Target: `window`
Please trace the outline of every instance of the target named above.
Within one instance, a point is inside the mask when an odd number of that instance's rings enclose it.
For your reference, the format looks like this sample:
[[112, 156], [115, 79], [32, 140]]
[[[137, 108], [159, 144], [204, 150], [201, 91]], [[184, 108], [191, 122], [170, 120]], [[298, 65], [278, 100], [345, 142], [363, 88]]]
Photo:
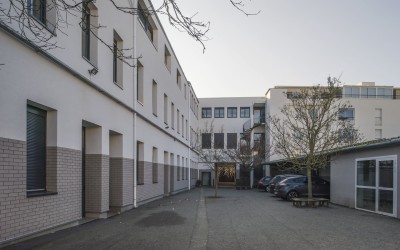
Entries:
[[84, 2], [82, 8], [82, 56], [86, 58], [86, 59], [90, 61], [90, 53], [91, 45], [90, 47], [91, 35], [91, 11], [89, 7], [87, 2]]
[[165, 93], [164, 95], [164, 123], [167, 124], [168, 124], [168, 97]]
[[382, 108], [375, 108], [375, 125], [377, 126], [381, 126], [382, 124]]
[[123, 67], [121, 58], [123, 55], [122, 56], [123, 46], [123, 42], [119, 35], [114, 31], [113, 44], [113, 80], [115, 84], [122, 88], [123, 86]]
[[254, 133], [253, 138], [254, 145], [256, 148], [256, 146], [258, 147], [262, 145], [262, 144], [259, 143], [263, 143], [265, 138], [265, 134], [263, 133]]
[[137, 64], [137, 101], [143, 104], [144, 100], [143, 101], [144, 91], [144, 81], [143, 77], [144, 73], [144, 68], [142, 64], [138, 61]]
[[158, 149], [155, 147], [153, 147], [152, 164], [152, 175], [153, 183], [158, 183]]
[[180, 157], [181, 156], [177, 155], [177, 181], [180, 181], [180, 167], [181, 169], [180, 162]]
[[93, 66], [97, 67], [97, 37], [96, 39], [98, 29], [93, 27], [98, 27], [97, 9], [92, 2], [84, 1], [82, 4], [82, 57], [89, 61]]
[[136, 156], [136, 177], [137, 185], [143, 185], [144, 183], [144, 144], [141, 142], [137, 141]]
[[235, 107], [228, 107], [227, 110], [227, 117], [230, 118], [237, 118], [237, 108]]
[[223, 149], [224, 147], [224, 133], [214, 133], [214, 148], [217, 149]]
[[188, 140], [188, 135], [189, 131], [188, 124], [188, 120], [186, 120], [186, 140]]
[[175, 113], [174, 103], [171, 103], [171, 128], [174, 129], [174, 123], [175, 121], [174, 122], [175, 116], [174, 117]]
[[154, 41], [154, 30], [152, 25], [150, 22], [151, 18], [150, 20], [149, 14], [150, 15], [147, 9], [143, 3], [139, 2], [138, 3], [138, 17], [141, 24], [145, 31], [145, 32], [152, 42], [153, 41]]
[[178, 69], [177, 71], [177, 77], [176, 81], [179, 88], [180, 90], [182, 88], [181, 79], [181, 75]]
[[37, 192], [41, 192], [46, 191], [46, 120], [47, 112], [43, 110], [30, 106], [28, 106], [27, 111], [27, 193]]
[[212, 118], [212, 112], [211, 108], [202, 108], [202, 118]]
[[28, 0], [28, 6], [29, 14], [35, 19], [47, 28], [50, 32], [55, 33], [56, 25], [57, 12], [53, 1], [41, 0]]
[[339, 111], [339, 120], [354, 120], [354, 109], [342, 109], [340, 110]]
[[375, 129], [375, 139], [381, 139], [382, 137], [382, 129]]
[[[164, 63], [168, 70], [171, 71], [171, 55], [167, 47], [165, 45], [164, 48]], [[179, 77], [180, 75], [178, 71]]]
[[228, 133], [227, 136], [227, 148], [230, 149], [236, 149], [237, 147], [237, 133]]
[[202, 148], [205, 149], [211, 149], [211, 133], [203, 133], [202, 136]]
[[181, 125], [182, 133], [182, 137], [184, 137], [184, 129], [185, 131], [184, 122], [184, 115], [181, 116], [181, 120], [182, 126]]
[[157, 96], [157, 84], [154, 80], [153, 82], [152, 87], [152, 111], [155, 116], [157, 116], [158, 112], [157, 114], [157, 107], [158, 103]]
[[240, 117], [243, 118], [249, 118], [250, 116], [250, 107], [240, 107]]
[[185, 101], [187, 98], [187, 86], [188, 85], [184, 84], [184, 95]]
[[224, 118], [224, 108], [222, 107], [217, 107], [215, 108], [214, 109], [214, 117], [217, 118]]
[[179, 123], [180, 116], [180, 112], [178, 108], [177, 110], [177, 133], [180, 133], [180, 121]]
[[253, 112], [253, 116], [254, 124], [260, 124], [265, 123], [265, 108], [263, 107], [254, 107]]

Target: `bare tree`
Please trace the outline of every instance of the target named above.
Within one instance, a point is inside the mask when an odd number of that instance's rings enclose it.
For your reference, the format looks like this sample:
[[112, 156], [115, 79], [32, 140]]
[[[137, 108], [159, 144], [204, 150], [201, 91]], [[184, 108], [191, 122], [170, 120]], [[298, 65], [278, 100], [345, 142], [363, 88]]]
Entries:
[[328, 77], [328, 85], [323, 87], [319, 85], [301, 89], [297, 92], [285, 93], [289, 102], [282, 107], [279, 114], [269, 118], [270, 131], [273, 145], [275, 152], [279, 155], [286, 161], [285, 168], [298, 171], [306, 168], [308, 181], [308, 197], [312, 199], [312, 171], [325, 167], [329, 163], [332, 152], [339, 147], [346, 146], [357, 143], [361, 140], [361, 136], [350, 120], [346, 119], [345, 112], [352, 107], [341, 98], [341, 89], [339, 79]]
[[[203, 164], [213, 171], [215, 178], [214, 189], [215, 187], [215, 192], [214, 196], [217, 197], [218, 195], [218, 179], [221, 173], [225, 169], [222, 167], [217, 167], [217, 164], [220, 163], [226, 162], [227, 156], [224, 148], [225, 148], [224, 142], [222, 139], [222, 144], [219, 140], [216, 144], [215, 136], [216, 132], [215, 133], [213, 122], [209, 124], [207, 122], [205, 128], [200, 130], [199, 133], [201, 136], [201, 141], [196, 141], [195, 148], [198, 154], [199, 163]], [[223, 133], [223, 129], [222, 126], [216, 133]]]
[[[60, 33], [66, 35], [66, 27], [76, 24], [72, 21], [78, 17], [81, 20], [78, 25], [84, 30], [88, 29], [92, 35], [97, 39], [121, 60], [130, 66], [134, 66], [133, 48], [129, 48], [121, 49], [117, 48], [111, 43], [99, 36], [97, 30], [106, 27], [99, 24], [90, 23], [88, 26], [85, 22], [85, 14], [89, 14], [93, 17], [98, 17], [93, 13], [88, 13], [85, 7], [94, 2], [94, 0], [8, 0], [0, 2], [0, 26], [13, 29], [25, 40], [43, 50], [47, 50], [59, 48], [55, 34]], [[188, 15], [182, 12], [175, 0], [162, 0], [161, 5], [155, 8], [150, 2], [150, 6], [132, 6], [131, 1], [124, 1], [108, 0], [114, 8], [124, 14], [145, 17], [158, 14], [167, 16], [170, 24], [179, 30], [186, 33], [202, 45], [204, 52], [205, 46], [204, 42], [208, 40], [207, 35], [210, 25], [209, 21], [199, 21], [195, 19], [196, 15]], [[259, 13], [249, 13], [244, 10], [244, 3], [241, 1], [228, 0], [230, 4], [243, 13], [247, 15], [254, 15]], [[53, 17], [51, 21], [45, 14], [42, 21], [37, 19], [41, 19], [40, 13], [44, 11]], [[40, 18], [34, 18], [36, 13]], [[46, 26], [41, 25], [46, 22]]]
[[233, 148], [228, 148], [225, 153], [230, 161], [239, 164], [241, 169], [246, 172], [250, 172], [256, 168], [262, 166], [266, 159], [267, 155], [271, 155], [273, 151], [269, 146], [265, 144], [265, 138], [261, 138], [252, 142], [250, 139], [250, 133], [246, 134], [241, 138], [237, 146]]

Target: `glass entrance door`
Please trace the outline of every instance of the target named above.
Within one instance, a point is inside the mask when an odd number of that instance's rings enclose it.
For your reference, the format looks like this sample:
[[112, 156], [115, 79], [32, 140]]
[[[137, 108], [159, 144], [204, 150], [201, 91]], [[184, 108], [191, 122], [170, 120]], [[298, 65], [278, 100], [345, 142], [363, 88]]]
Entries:
[[397, 176], [396, 178], [397, 164], [396, 157], [392, 156], [384, 157], [364, 159], [357, 160], [356, 165], [356, 208], [393, 216], [396, 216], [396, 198]]

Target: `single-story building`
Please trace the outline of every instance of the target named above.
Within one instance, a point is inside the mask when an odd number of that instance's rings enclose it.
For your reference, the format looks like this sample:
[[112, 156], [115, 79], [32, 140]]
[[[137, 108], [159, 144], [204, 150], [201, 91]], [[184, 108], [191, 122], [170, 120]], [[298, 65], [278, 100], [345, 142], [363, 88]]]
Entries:
[[332, 157], [330, 171], [331, 193], [331, 202], [349, 207], [394, 217], [399, 218], [400, 214], [398, 203], [400, 193], [398, 187], [400, 176], [397, 170], [398, 158], [400, 154], [400, 137], [395, 138], [379, 140], [361, 144], [344, 149], [337, 155]]

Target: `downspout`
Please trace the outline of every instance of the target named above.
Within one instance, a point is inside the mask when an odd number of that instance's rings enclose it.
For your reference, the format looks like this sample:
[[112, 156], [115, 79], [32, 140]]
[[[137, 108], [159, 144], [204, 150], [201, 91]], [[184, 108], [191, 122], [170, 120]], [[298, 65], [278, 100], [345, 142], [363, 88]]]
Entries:
[[[134, 160], [133, 167], [133, 204], [134, 208], [137, 208], [137, 175], [136, 177], [137, 171], [137, 158], [138, 160], [137, 149], [136, 129], [137, 121], [137, 114], [136, 111], [133, 115], [133, 162]], [[134, 85], [133, 92], [133, 109], [136, 110], [137, 98], [137, 92], [135, 95], [135, 90], [137, 90], [137, 83], [138, 85], [137, 78], [137, 60], [136, 39], [136, 21], [137, 19], [135, 15], [133, 15], [133, 55], [135, 59], [136, 57], [136, 66], [134, 70], [134, 77], [133, 81]], [[137, 5], [137, 0], [132, 0], [134, 1], [130, 1], [130, 4], [133, 4], [132, 8]]]
[[188, 165], [189, 163], [188, 168], [189, 173], [188, 176], [188, 185], [189, 185], [188, 189], [191, 190], [191, 128], [191, 114], [190, 101], [191, 96], [188, 95], [188, 91], [190, 93], [189, 89], [191, 88], [191, 84], [188, 80], [188, 87], [185, 94], [187, 98], [186, 97], [188, 108], [188, 124], [187, 131], [186, 131], [188, 135], [188, 160], [189, 158]]

